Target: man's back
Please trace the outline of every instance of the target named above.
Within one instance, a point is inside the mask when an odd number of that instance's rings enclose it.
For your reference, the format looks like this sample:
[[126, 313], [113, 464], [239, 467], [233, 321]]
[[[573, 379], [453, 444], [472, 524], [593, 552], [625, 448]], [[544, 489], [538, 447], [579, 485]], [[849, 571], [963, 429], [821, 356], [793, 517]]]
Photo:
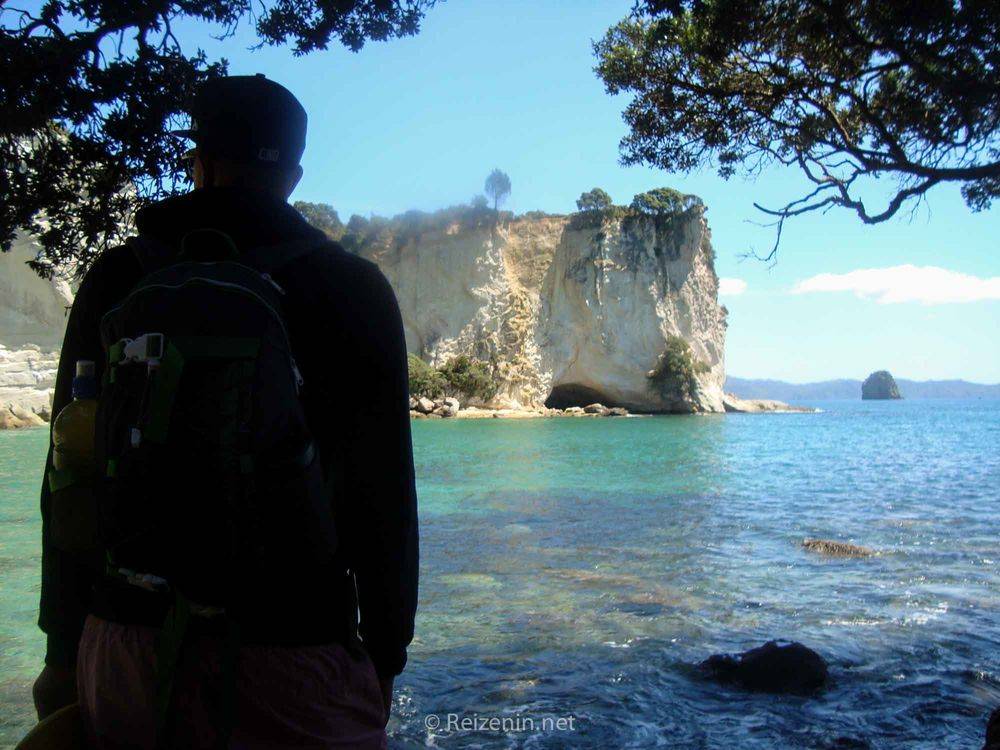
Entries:
[[[242, 253], [302, 240], [316, 248], [275, 270], [292, 349], [303, 377], [301, 403], [321, 457], [340, 542], [337, 557], [340, 570], [308, 570], [288, 583], [286, 606], [269, 608], [264, 600], [246, 629], [245, 643], [302, 647], [350, 641], [355, 613], [354, 581], [361, 614], [360, 635], [380, 677], [390, 678], [402, 669], [412, 632], [416, 597], [417, 554], [416, 511], [407, 404], [405, 350], [398, 308], [389, 285], [374, 265], [346, 253], [309, 226], [289, 205], [267, 193], [239, 188], [207, 188], [154, 205], [139, 216], [140, 236], [175, 249], [191, 231], [210, 227], [229, 236]], [[144, 591], [126, 589], [86, 570], [45, 540], [40, 624], [49, 635], [49, 659], [66, 664], [73, 661], [76, 640], [88, 612], [107, 622], [155, 628], [163, 622], [166, 604]], [[54, 406], [57, 411], [67, 402], [70, 370], [77, 359], [103, 360], [98, 328], [100, 318], [138, 282], [143, 272], [130, 248], [118, 248], [99, 259], [81, 285], [67, 331]], [[47, 493], [43, 492], [43, 518], [49, 513]]]

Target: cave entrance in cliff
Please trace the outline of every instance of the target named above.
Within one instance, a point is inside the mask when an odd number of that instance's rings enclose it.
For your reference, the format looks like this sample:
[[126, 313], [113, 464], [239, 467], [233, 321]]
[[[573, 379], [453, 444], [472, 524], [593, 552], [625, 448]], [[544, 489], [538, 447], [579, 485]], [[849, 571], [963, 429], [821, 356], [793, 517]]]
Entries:
[[583, 385], [571, 383], [555, 386], [545, 402], [546, 408], [563, 409], [575, 406], [583, 407], [595, 403], [600, 403], [611, 408], [617, 404], [610, 403], [606, 395], [595, 389]]

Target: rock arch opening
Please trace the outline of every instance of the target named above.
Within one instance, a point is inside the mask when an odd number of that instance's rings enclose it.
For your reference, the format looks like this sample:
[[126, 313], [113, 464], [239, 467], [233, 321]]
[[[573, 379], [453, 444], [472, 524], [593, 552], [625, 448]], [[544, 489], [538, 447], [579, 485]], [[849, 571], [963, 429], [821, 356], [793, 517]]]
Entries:
[[574, 383], [555, 385], [545, 402], [546, 408], [563, 409], [575, 406], [585, 406], [595, 403], [600, 403], [606, 406], [611, 407], [619, 405], [610, 400], [607, 395], [594, 388]]

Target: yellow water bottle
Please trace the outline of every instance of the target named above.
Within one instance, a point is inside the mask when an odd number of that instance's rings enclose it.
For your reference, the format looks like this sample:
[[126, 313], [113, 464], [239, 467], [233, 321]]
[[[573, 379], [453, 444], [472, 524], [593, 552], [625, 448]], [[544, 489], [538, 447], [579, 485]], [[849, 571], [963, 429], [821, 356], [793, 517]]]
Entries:
[[53, 467], [60, 472], [66, 472], [82, 477], [93, 475], [95, 471], [95, 420], [97, 404], [97, 388], [94, 362], [89, 360], [77, 360], [76, 373], [72, 383], [73, 401], [61, 410], [54, 422], [52, 431], [53, 449]]

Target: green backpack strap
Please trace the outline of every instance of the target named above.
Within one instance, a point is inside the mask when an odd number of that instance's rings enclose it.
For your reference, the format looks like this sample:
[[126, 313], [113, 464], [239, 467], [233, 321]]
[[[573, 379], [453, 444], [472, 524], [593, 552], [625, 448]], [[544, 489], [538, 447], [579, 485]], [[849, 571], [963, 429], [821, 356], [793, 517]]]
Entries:
[[[186, 642], [190, 633], [192, 619], [197, 616], [197, 607], [181, 593], [174, 591], [172, 604], [156, 638], [155, 647], [156, 659], [155, 678], [156, 750], [166, 750], [172, 746], [171, 725], [175, 680]], [[226, 632], [222, 645], [220, 670], [221, 698], [215, 724], [216, 732], [216, 747], [222, 750], [228, 747], [235, 726], [239, 653], [242, 645], [241, 629], [238, 623], [227, 615], [222, 613], [226, 623]]]
[[156, 638], [155, 647], [156, 660], [155, 673], [156, 744], [157, 750], [165, 750], [171, 746], [169, 732], [172, 697], [175, 678], [191, 619], [191, 609], [189, 600], [175, 592], [173, 603]]

